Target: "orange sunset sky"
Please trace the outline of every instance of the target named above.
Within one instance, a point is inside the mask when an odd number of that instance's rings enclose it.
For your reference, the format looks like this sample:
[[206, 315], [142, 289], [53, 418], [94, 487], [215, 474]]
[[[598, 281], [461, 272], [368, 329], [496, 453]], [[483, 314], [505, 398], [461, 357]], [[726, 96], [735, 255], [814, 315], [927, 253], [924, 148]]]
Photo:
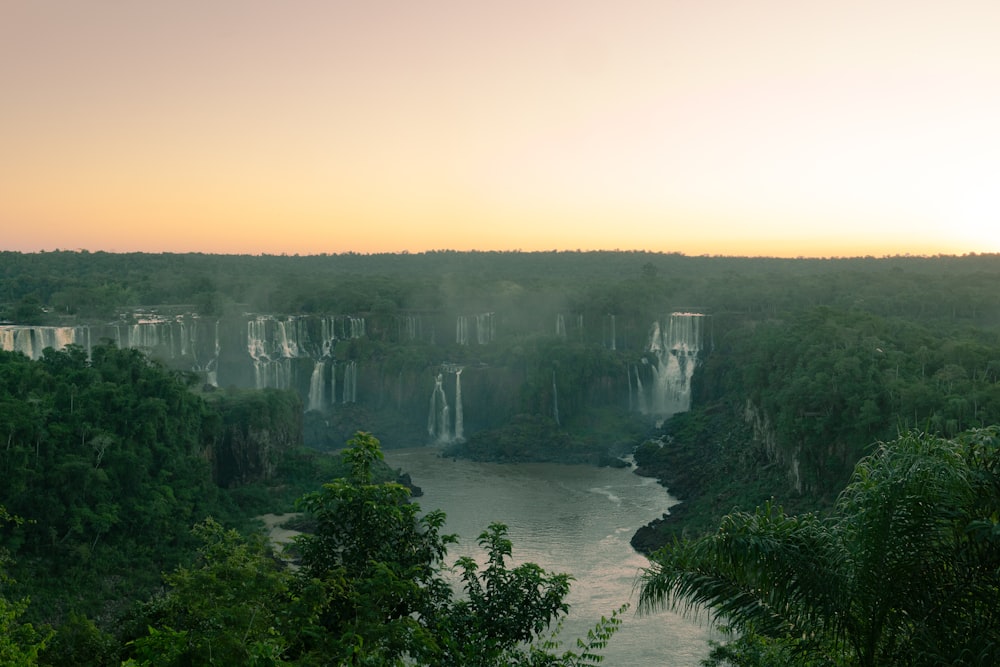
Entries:
[[0, 249], [26, 251], [61, 249], [292, 254], [458, 250], [640, 249], [694, 254], [818, 256], [1000, 252], [1000, 2], [963, 0], [695, 0], [315, 1], [207, 0], [0, 0]]

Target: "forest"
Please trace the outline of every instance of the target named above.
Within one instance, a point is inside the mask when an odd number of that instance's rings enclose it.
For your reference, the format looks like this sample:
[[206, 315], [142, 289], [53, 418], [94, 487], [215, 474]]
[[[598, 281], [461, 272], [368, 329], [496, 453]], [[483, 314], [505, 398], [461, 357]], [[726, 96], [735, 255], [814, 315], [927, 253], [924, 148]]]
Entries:
[[[542, 642], [542, 631], [564, 613], [568, 580], [555, 573], [506, 567], [512, 546], [500, 525], [487, 526], [480, 540], [490, 567], [467, 563], [461, 595], [441, 589], [439, 575], [448, 542], [444, 516], [417, 514], [406, 487], [380, 462], [379, 447], [425, 444], [435, 372], [462, 384], [465, 433], [448, 441], [448, 454], [494, 460], [586, 461], [608, 465], [633, 452], [640, 473], [658, 478], [682, 503], [635, 535], [633, 546], [652, 557], [643, 600], [648, 609], [697, 601], [739, 632], [739, 639], [713, 652], [713, 664], [995, 664], [1000, 639], [988, 610], [1000, 608], [1000, 470], [993, 426], [1000, 424], [1000, 257], [993, 255], [824, 259], [705, 257], [639, 252], [435, 252], [405, 255], [243, 256], [118, 254], [59, 251], [33, 254], [0, 252], [0, 327], [105, 327], [146, 314], [220, 322], [245, 337], [245, 313], [265, 313], [284, 322], [364, 320], [364, 333], [338, 335], [331, 347], [326, 388], [346, 398], [309, 406], [311, 360], [303, 360], [302, 381], [278, 388], [224, 380], [225, 332], [215, 386], [187, 352], [170, 358], [103, 340], [46, 350], [36, 358], [0, 351], [0, 491], [4, 644], [0, 656], [15, 664], [300, 664], [593, 664], [621, 618], [595, 619], [595, 633], [566, 649]], [[690, 386], [690, 407], [664, 420], [639, 410], [633, 392], [656, 364], [649, 325], [670, 312], [696, 312], [708, 321]], [[252, 517], [297, 508], [311, 517], [294, 572], [274, 560]], [[892, 589], [889, 599], [870, 600], [871, 553], [933, 553], [922, 569], [900, 558], [890, 575], [921, 579], [924, 587]], [[794, 565], [809, 544], [834, 561], [810, 567], [851, 581], [846, 599], [823, 597]], [[471, 345], [454, 328], [464, 314], [488, 313], [496, 332]], [[230, 590], [238, 598], [241, 580], [258, 582], [232, 609], [198, 600], [195, 591]], [[400, 541], [384, 553], [361, 528], [382, 522]], [[360, 494], [374, 494], [383, 517], [350, 518]], [[933, 523], [919, 507], [947, 508], [940, 527], [917, 539], [915, 528]], [[496, 590], [525, 610], [521, 618], [498, 617]], [[956, 593], [949, 606], [925, 606], [931, 585]], [[481, 661], [442, 640], [460, 635]], [[850, 619], [878, 613], [886, 620], [875, 628]], [[259, 618], [239, 618], [236, 608], [261, 610]], [[805, 597], [827, 600], [823, 609], [801, 605]], [[799, 616], [776, 614], [777, 603]], [[361, 563], [346, 558], [356, 546]]]

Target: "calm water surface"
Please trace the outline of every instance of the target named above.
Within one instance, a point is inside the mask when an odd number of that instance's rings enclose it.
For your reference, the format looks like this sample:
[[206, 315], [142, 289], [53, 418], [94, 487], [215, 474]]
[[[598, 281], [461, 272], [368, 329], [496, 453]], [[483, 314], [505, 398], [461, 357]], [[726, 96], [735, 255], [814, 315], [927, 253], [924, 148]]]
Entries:
[[515, 563], [532, 561], [551, 571], [570, 573], [575, 578], [568, 601], [572, 609], [560, 635], [563, 649], [575, 649], [575, 637], [584, 637], [602, 615], [607, 616], [625, 602], [631, 605], [605, 653], [608, 667], [663, 665], [674, 667], [696, 667], [708, 651], [707, 639], [720, 637], [703, 622], [664, 611], [648, 616], [636, 616], [634, 586], [638, 572], [649, 562], [630, 547], [629, 540], [637, 528], [662, 514], [675, 500], [652, 479], [639, 477], [628, 470], [552, 464], [492, 464], [440, 458], [435, 448], [385, 450], [386, 462], [411, 474], [414, 483], [422, 488], [424, 495], [416, 500], [424, 510], [441, 509], [447, 514], [446, 532], [459, 535], [459, 543], [449, 549], [448, 562], [469, 554], [482, 563], [485, 559], [475, 539], [492, 521], [508, 524]]

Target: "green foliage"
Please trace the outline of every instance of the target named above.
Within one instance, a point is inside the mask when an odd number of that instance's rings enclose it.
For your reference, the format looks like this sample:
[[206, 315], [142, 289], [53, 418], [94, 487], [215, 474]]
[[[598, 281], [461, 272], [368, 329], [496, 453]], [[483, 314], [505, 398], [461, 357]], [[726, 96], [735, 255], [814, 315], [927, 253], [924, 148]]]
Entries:
[[6, 481], [0, 489], [0, 502], [29, 521], [3, 532], [2, 540], [17, 557], [17, 577], [23, 590], [29, 583], [33, 602], [29, 615], [56, 624], [71, 611], [112, 616], [157, 584], [160, 572], [178, 562], [190, 545], [189, 526], [207, 514], [227, 511], [206, 465], [205, 404], [189, 390], [187, 379], [163, 368], [135, 350], [120, 350], [111, 345], [96, 345], [89, 356], [77, 346], [58, 352], [48, 349], [37, 363], [17, 354], [0, 352], [0, 475]]
[[493, 524], [479, 539], [487, 554], [487, 566], [481, 573], [473, 558], [458, 561], [466, 597], [457, 600], [443, 561], [454, 538], [441, 532], [445, 516], [438, 511], [422, 515], [418, 506], [409, 502], [407, 488], [390, 481], [375, 481], [382, 455], [378, 441], [368, 433], [357, 432], [342, 456], [351, 473], [302, 498], [300, 506], [310, 514], [312, 532], [298, 538], [294, 547], [301, 567], [293, 571], [280, 566], [260, 539], [247, 539], [209, 519], [193, 530], [201, 543], [194, 567], [180, 567], [164, 578], [169, 588], [163, 596], [151, 599], [138, 619], [147, 628], [127, 645], [128, 665], [232, 664], [237, 665], [393, 665], [416, 664], [498, 667], [505, 665], [579, 667], [601, 663], [600, 653], [620, 623], [619, 611], [599, 623], [578, 646], [580, 652], [556, 653], [557, 643], [539, 639], [554, 621], [568, 612], [569, 575], [549, 573], [531, 563], [507, 567], [513, 549], [502, 524]]
[[829, 520], [810, 514], [790, 517], [770, 504], [753, 512], [727, 515], [717, 532], [695, 540], [676, 543], [656, 553], [641, 585], [640, 608], [647, 611], [667, 605], [691, 611], [705, 607], [743, 633], [770, 638], [810, 658], [831, 658], [836, 664], [886, 665], [995, 664], [1000, 655], [1000, 529], [1000, 430], [978, 430], [952, 440], [914, 433], [904, 434], [861, 461]]
[[150, 604], [149, 633], [129, 643], [137, 664], [162, 666], [200, 664], [251, 665], [275, 665], [286, 664], [281, 657], [302, 627], [312, 620], [309, 605], [291, 596], [292, 574], [279, 566], [266, 549], [262, 538], [248, 539], [233, 530], [226, 530], [216, 521], [209, 519], [195, 526], [193, 533], [201, 542], [195, 567], [181, 567], [165, 577], [169, 590], [165, 597]]
[[315, 520], [315, 533], [295, 539], [304, 574], [323, 583], [327, 595], [319, 622], [327, 631], [316, 637], [316, 644], [309, 649], [354, 665], [359, 660], [381, 660], [389, 664], [407, 655], [424, 656], [434, 645], [427, 621], [448, 599], [447, 585], [437, 577], [440, 564], [453, 537], [441, 533], [445, 516], [436, 510], [420, 517], [418, 505], [408, 502], [409, 489], [395, 482], [373, 483], [372, 466], [383, 457], [376, 438], [360, 431], [350, 442], [343, 459], [350, 466], [351, 476], [324, 485], [322, 490], [303, 497], [299, 506]]
[[70, 664], [76, 667], [116, 667], [121, 663], [120, 648], [117, 638], [97, 627], [93, 620], [77, 612], [70, 612], [66, 620], [56, 628], [55, 633], [39, 657], [39, 664], [57, 667]]
[[[26, 598], [12, 601], [7, 599], [5, 592], [11, 582], [5, 570], [10, 562], [10, 557], [6, 549], [0, 547], [0, 664], [20, 667], [35, 665], [41, 652], [51, 637], [52, 632], [42, 632], [35, 629], [31, 623], [23, 622], [22, 617], [30, 601]], [[9, 524], [18, 525], [24, 522], [21, 518], [10, 514], [4, 506], [0, 503], [0, 530]]]
[[505, 664], [518, 664], [525, 660], [525, 647], [560, 617], [568, 613], [569, 608], [564, 599], [569, 592], [571, 577], [564, 574], [548, 575], [541, 567], [528, 562], [511, 569], [506, 562], [512, 554], [512, 543], [506, 538], [507, 526], [494, 522], [479, 537], [478, 543], [487, 553], [486, 567], [481, 573], [475, 558], [463, 557], [457, 562], [467, 599], [455, 603], [451, 611], [446, 631], [441, 634], [447, 641], [441, 660], [443, 665], [467, 665], [471, 667]]

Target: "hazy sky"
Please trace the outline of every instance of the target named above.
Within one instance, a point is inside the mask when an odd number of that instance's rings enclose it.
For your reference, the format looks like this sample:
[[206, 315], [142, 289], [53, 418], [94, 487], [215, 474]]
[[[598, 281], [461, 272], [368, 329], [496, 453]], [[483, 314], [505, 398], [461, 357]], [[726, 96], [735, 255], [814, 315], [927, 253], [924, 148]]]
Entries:
[[1000, 252], [1000, 0], [651, 0], [360, 1], [310, 0], [0, 0], [0, 249], [69, 249], [311, 254], [439, 249], [642, 249], [700, 254], [818, 256]]

